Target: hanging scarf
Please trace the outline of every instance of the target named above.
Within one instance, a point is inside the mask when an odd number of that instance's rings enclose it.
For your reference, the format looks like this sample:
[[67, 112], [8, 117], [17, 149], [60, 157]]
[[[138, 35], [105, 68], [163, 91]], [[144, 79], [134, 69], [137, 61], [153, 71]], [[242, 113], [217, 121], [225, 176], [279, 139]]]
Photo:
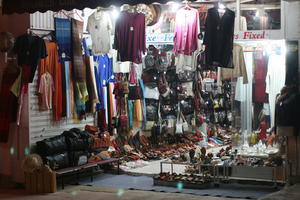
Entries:
[[72, 56], [71, 49], [71, 43], [72, 39], [71, 28], [71, 21], [68, 19], [58, 18], [54, 18], [55, 26], [55, 33], [57, 44], [58, 42], [59, 50], [58, 48], [59, 54], [59, 60], [62, 62], [67, 61], [71, 61], [71, 54]]

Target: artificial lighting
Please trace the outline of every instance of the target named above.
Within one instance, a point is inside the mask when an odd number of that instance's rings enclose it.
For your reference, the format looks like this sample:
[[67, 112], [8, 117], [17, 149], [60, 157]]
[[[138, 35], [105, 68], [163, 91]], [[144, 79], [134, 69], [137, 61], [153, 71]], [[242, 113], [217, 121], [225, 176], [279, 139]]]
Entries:
[[115, 6], [112, 11], [112, 14], [115, 20], [116, 19], [119, 17], [120, 12]]
[[177, 12], [178, 8], [179, 10], [180, 5], [177, 3], [172, 3], [172, 6], [171, 11], [173, 12]]

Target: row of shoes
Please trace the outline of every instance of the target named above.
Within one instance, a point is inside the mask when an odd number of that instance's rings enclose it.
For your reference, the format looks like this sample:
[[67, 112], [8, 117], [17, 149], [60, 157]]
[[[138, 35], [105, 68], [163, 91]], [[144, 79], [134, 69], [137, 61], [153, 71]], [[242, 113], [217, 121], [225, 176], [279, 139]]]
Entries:
[[144, 160], [155, 160], [172, 156], [177, 154], [181, 154], [195, 149], [195, 143], [185, 138], [186, 142], [182, 143], [174, 144], [170, 145], [162, 143], [158, 145], [154, 146], [151, 143], [151, 139], [137, 132], [135, 135], [127, 138], [123, 138], [119, 137], [112, 141], [112, 145], [116, 150], [117, 157], [122, 157], [127, 161], [143, 159]]
[[187, 183], [198, 184], [202, 184], [210, 182], [209, 178], [205, 177], [205, 178], [201, 176], [193, 174], [179, 174], [167, 172], [163, 172], [165, 173], [160, 173], [160, 174], [154, 177], [154, 179], [156, 179], [166, 181], [171, 181]]

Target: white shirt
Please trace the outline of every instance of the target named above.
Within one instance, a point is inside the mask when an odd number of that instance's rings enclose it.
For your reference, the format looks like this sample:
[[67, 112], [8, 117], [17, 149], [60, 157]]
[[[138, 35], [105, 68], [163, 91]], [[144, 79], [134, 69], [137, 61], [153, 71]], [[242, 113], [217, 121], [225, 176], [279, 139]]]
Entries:
[[111, 36], [113, 27], [112, 26], [112, 21], [108, 11], [102, 10], [94, 12], [92, 15], [90, 15], [88, 19], [87, 30], [90, 34], [92, 39], [93, 44], [92, 45], [93, 55], [97, 56], [103, 54], [108, 54], [111, 48]]
[[285, 84], [285, 75], [286, 71], [285, 66], [285, 59], [284, 55], [282, 55], [272, 54], [269, 58], [268, 66], [268, 70], [266, 78], [266, 93], [270, 94], [275, 96], [280, 93], [280, 91]]

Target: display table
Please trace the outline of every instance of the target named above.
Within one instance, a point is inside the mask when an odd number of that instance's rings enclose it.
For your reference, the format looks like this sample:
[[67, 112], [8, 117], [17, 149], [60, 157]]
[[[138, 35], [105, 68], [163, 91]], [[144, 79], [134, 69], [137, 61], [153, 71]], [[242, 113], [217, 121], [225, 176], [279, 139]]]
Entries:
[[90, 173], [91, 177], [91, 181], [93, 181], [94, 168], [98, 166], [106, 164], [111, 163], [117, 162], [118, 166], [117, 168], [117, 172], [119, 175], [119, 158], [111, 158], [107, 160], [104, 160], [92, 163], [88, 163], [83, 165], [72, 167], [65, 168], [61, 169], [55, 171], [57, 175], [57, 177], [61, 177], [62, 189], [64, 189], [64, 176], [66, 176], [68, 174], [76, 173], [76, 177], [78, 181], [80, 171], [81, 172], [89, 169], [91, 170]]
[[174, 165], [194, 165], [197, 169], [199, 175], [205, 176], [209, 176], [212, 178], [213, 182], [217, 184], [221, 181], [243, 181], [248, 182], [246, 181], [267, 182], [276, 184], [285, 182], [285, 172], [283, 167], [269, 167], [261, 166], [257, 167], [251, 166], [231, 166], [221, 165], [203, 164], [197, 163], [193, 164], [185, 162], [178, 162], [164, 161], [160, 163], [160, 170], [163, 174], [163, 165], [171, 165], [171, 174], [173, 174]]

